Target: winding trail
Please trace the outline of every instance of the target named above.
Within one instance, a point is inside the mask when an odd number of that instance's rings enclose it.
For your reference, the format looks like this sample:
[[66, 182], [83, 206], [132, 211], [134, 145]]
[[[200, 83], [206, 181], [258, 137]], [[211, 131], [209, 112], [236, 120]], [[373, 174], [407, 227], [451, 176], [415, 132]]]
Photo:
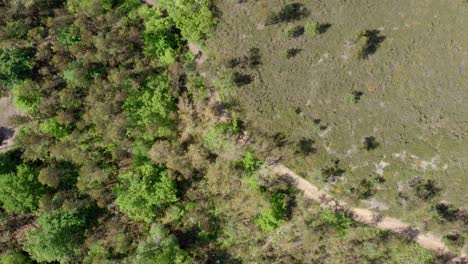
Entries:
[[[408, 224], [396, 218], [388, 217], [381, 215], [365, 208], [355, 208], [351, 207], [344, 202], [336, 200], [333, 196], [319, 189], [319, 188], [295, 173], [283, 164], [275, 163], [268, 164], [268, 169], [285, 181], [294, 186], [299, 190], [303, 192], [305, 198], [318, 202], [323, 207], [335, 210], [345, 210], [349, 212], [354, 221], [392, 232], [411, 240], [425, 248], [432, 251], [450, 261], [457, 263], [468, 263], [468, 256], [463, 254], [459, 256], [451, 252], [442, 240], [432, 233], [424, 233]], [[187, 46], [192, 53], [196, 55], [195, 60], [196, 64], [199, 65], [206, 61], [207, 57], [202, 50], [197, 44], [189, 42]], [[217, 115], [223, 120], [229, 117], [229, 113], [224, 109], [219, 109]], [[215, 93], [211, 97], [212, 104], [222, 107], [222, 105]], [[153, 6], [155, 2], [154, 0], [143, 0], [146, 4]]]
[[278, 163], [273, 163], [268, 166], [269, 169], [283, 180], [294, 186], [299, 190], [303, 192], [305, 198], [313, 200], [319, 203], [323, 207], [329, 208], [335, 210], [346, 210], [351, 213], [351, 217], [357, 222], [369, 225], [383, 230], [387, 230], [400, 235], [417, 243], [423, 247], [436, 253], [437, 255], [442, 256], [451, 261], [461, 263], [468, 263], [468, 256], [458, 256], [452, 253], [440, 238], [430, 233], [422, 233], [417, 229], [405, 223], [398, 219], [390, 217], [386, 217], [364, 208], [354, 208], [349, 206], [345, 203], [337, 200], [327, 193], [321, 190], [282, 164]]

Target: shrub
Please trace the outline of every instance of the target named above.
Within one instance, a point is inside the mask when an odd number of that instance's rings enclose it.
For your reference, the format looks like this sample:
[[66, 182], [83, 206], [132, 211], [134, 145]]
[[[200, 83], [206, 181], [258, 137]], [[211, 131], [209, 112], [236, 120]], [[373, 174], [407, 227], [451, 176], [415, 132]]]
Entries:
[[234, 118], [225, 123], [217, 124], [215, 128], [215, 130], [219, 131], [226, 134], [228, 133], [231, 134], [236, 134], [240, 132], [240, 121], [236, 118]]
[[260, 227], [263, 232], [269, 232], [274, 230], [281, 225], [286, 221], [286, 212], [287, 208], [286, 195], [283, 193], [278, 192], [274, 192], [271, 196], [270, 201], [270, 208], [262, 213], [262, 214], [256, 217], [254, 221], [256, 225]]
[[433, 205], [433, 210], [435, 210], [438, 216], [448, 221], [455, 221], [460, 213], [460, 210], [452, 205], [449, 205], [444, 203], [440, 203], [434, 206]]
[[257, 48], [251, 48], [249, 51], [248, 59], [249, 63], [249, 66], [252, 68], [256, 67], [256, 66], [261, 64], [261, 59], [260, 50]]
[[327, 166], [327, 167], [321, 169], [321, 175], [324, 182], [332, 182], [336, 181], [337, 178], [342, 176], [344, 174], [345, 170], [341, 168], [340, 169], [339, 163], [340, 165], [340, 160], [334, 160], [331, 166]]
[[369, 151], [372, 150], [376, 149], [379, 145], [379, 144], [374, 136], [364, 137], [364, 148]]
[[317, 35], [320, 34], [320, 24], [317, 22], [307, 22], [304, 27], [304, 30], [305, 34], [312, 37]]
[[410, 180], [409, 185], [415, 190], [416, 196], [417, 196], [422, 199], [426, 200], [431, 199], [437, 195], [439, 193], [441, 189], [437, 185], [435, 181], [431, 179], [427, 179], [425, 180], [419, 177], [415, 177], [411, 179]]
[[291, 26], [286, 29], [286, 33], [289, 38], [296, 38], [304, 34], [305, 30], [306, 29], [302, 26], [297, 25], [295, 26]]
[[297, 145], [298, 151], [297, 149], [296, 154], [310, 155], [311, 154], [316, 152], [316, 148], [314, 147], [315, 141], [311, 139], [305, 138], [304, 138], [300, 140]]
[[351, 226], [353, 222], [345, 213], [341, 211], [335, 212], [329, 209], [323, 209], [319, 215], [319, 224], [326, 224], [331, 226], [335, 228], [335, 229], [341, 236], [345, 236], [347, 233], [350, 226]]
[[308, 11], [304, 6], [303, 4], [297, 3], [293, 3], [291, 4], [287, 4], [277, 13], [272, 13], [268, 18], [265, 24], [268, 25], [276, 24], [282, 22], [290, 22], [296, 20], [302, 19], [304, 17], [308, 15]]
[[357, 194], [360, 199], [366, 199], [375, 194], [374, 183], [374, 181], [366, 179], [362, 179], [354, 190]]
[[244, 155], [243, 159], [241, 163], [243, 169], [249, 174], [255, 173], [261, 166], [262, 164], [262, 162], [256, 158], [254, 154], [248, 151], [244, 154]]
[[297, 55], [302, 51], [301, 49], [293, 48], [289, 49], [286, 52], [286, 58], [289, 59], [296, 56]]

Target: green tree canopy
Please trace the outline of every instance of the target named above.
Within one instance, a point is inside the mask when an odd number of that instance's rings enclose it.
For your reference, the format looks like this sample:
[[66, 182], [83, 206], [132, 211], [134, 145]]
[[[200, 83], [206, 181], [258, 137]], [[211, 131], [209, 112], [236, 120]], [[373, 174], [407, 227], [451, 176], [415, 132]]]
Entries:
[[0, 174], [0, 201], [4, 209], [8, 212], [20, 213], [28, 211], [33, 211], [37, 208], [39, 200], [45, 192], [45, 188], [41, 185], [37, 179], [38, 175], [38, 170], [27, 165], [23, 164], [17, 167], [17, 171], [4, 174]]
[[199, 42], [205, 40], [213, 31], [217, 23], [216, 19], [211, 11], [211, 0], [158, 0], [160, 7], [168, 12], [170, 18], [174, 20], [175, 24], [181, 31], [183, 37], [190, 41]]
[[149, 236], [145, 242], [144, 242], [138, 247], [137, 252], [135, 264], [174, 264], [191, 263], [190, 258], [184, 250], [180, 249], [177, 239], [172, 235], [167, 232], [162, 226], [158, 225], [152, 225]]
[[78, 213], [72, 213], [64, 211], [58, 211], [58, 212], [42, 214], [38, 220], [38, 226], [27, 233], [26, 237], [26, 241], [24, 245], [24, 250], [29, 253], [32, 258], [39, 262], [47, 262], [58, 261], [63, 262], [70, 256], [79, 251], [79, 247], [83, 240], [83, 233], [87, 225], [86, 214]]
[[32, 63], [31, 59], [33, 54], [33, 50], [29, 48], [13, 48], [11, 49], [0, 49], [0, 94], [12, 85], [15, 81], [26, 79], [31, 73], [32, 67]]
[[123, 107], [130, 119], [136, 126], [148, 129], [151, 127], [156, 127], [156, 136], [163, 136], [167, 134], [166, 130], [172, 126], [172, 122], [169, 115], [176, 109], [176, 102], [170, 91], [170, 81], [165, 72], [158, 75], [151, 76], [141, 90], [135, 91], [131, 91]]
[[117, 198], [115, 202], [120, 208], [125, 213], [132, 219], [139, 221], [151, 222], [161, 209], [165, 208], [169, 204], [177, 201], [176, 191], [177, 191], [175, 183], [169, 176], [165, 168], [148, 164], [137, 167], [134, 172], [125, 172], [119, 175], [120, 185], [117, 194]]
[[164, 17], [159, 10], [147, 7], [140, 9], [140, 16], [145, 20], [144, 24], [145, 28], [143, 34], [145, 49], [148, 53], [156, 57], [163, 65], [167, 65], [173, 63], [180, 52], [183, 45], [183, 42], [179, 32], [174, 23], [169, 17]]

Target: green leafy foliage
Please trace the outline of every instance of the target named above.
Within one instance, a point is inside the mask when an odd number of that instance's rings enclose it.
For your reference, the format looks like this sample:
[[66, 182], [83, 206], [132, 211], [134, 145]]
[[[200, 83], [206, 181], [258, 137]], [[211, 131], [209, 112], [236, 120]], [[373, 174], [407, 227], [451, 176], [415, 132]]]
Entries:
[[284, 193], [276, 192], [272, 192], [270, 200], [270, 208], [255, 218], [255, 222], [257, 226], [259, 226], [262, 231], [267, 232], [273, 231], [281, 225], [286, 221], [286, 213], [287, 207], [286, 196]]
[[0, 255], [0, 264], [28, 264], [33, 262], [29, 259], [29, 258], [24, 255], [20, 253], [11, 252], [7, 252], [7, 253]]
[[211, 11], [210, 0], [162, 0], [158, 1], [161, 8], [167, 11], [170, 17], [181, 31], [182, 36], [189, 41], [200, 42], [206, 39], [213, 31], [217, 23], [216, 19]]
[[19, 82], [15, 83], [12, 90], [14, 99], [15, 106], [19, 109], [27, 113], [31, 114], [36, 112], [38, 107], [40, 104], [42, 98], [42, 94], [39, 89], [38, 85], [34, 82], [30, 80], [26, 80]]
[[154, 127], [156, 133], [152, 136], [167, 136], [170, 129], [173, 123], [169, 116], [176, 108], [176, 102], [170, 91], [170, 82], [166, 74], [161, 74], [150, 77], [140, 91], [131, 91], [123, 106], [131, 121], [138, 127]]
[[57, 122], [56, 118], [52, 118], [40, 124], [40, 130], [44, 133], [48, 134], [54, 137], [59, 138], [65, 137], [71, 133], [71, 129]]
[[260, 167], [262, 164], [262, 162], [256, 158], [254, 154], [252, 152], [248, 151], [244, 154], [244, 155], [243, 159], [241, 164], [242, 164], [243, 169], [248, 173], [253, 173], [257, 171]]
[[322, 224], [329, 225], [335, 228], [335, 229], [341, 236], [345, 236], [353, 222], [344, 212], [335, 212], [329, 209], [323, 209], [320, 214], [319, 217], [319, 225]]
[[84, 214], [76, 213], [75, 214], [64, 211], [42, 214], [38, 220], [38, 226], [27, 233], [26, 237], [26, 241], [24, 245], [24, 250], [28, 252], [32, 258], [39, 262], [50, 262], [57, 261], [64, 262], [72, 255], [79, 251], [79, 247], [83, 240], [83, 233], [87, 227], [88, 223]]
[[117, 198], [115, 202], [123, 212], [133, 219], [139, 221], [151, 222], [156, 215], [161, 214], [162, 210], [172, 203], [176, 202], [178, 199], [176, 195], [177, 189], [174, 181], [169, 176], [165, 168], [148, 164], [137, 167], [134, 172], [125, 172], [119, 175], [120, 185], [117, 192]]
[[62, 30], [60, 33], [59, 37], [59, 41], [62, 45], [67, 46], [73, 45], [74, 44], [80, 41], [81, 37], [80, 38], [80, 33], [79, 28], [75, 25], [70, 25]]
[[317, 35], [320, 34], [320, 25], [318, 22], [314, 22], [310, 21], [311, 22], [307, 22], [304, 26], [304, 30], [305, 34], [312, 37]]
[[134, 263], [139, 264], [174, 264], [193, 263], [190, 258], [184, 250], [180, 249], [179, 245], [175, 236], [169, 234], [162, 226], [154, 224], [151, 228], [149, 234], [148, 238], [138, 247], [137, 252], [136, 258]]
[[172, 63], [175, 61], [181, 50], [183, 42], [178, 30], [175, 26], [173, 21], [168, 17], [164, 17], [159, 10], [146, 7], [141, 9], [140, 14], [145, 20], [144, 24], [145, 28], [143, 35], [145, 46], [145, 50], [156, 57], [164, 66]]
[[33, 55], [33, 50], [29, 48], [15, 48], [11, 49], [0, 49], [0, 94], [16, 82], [27, 78], [31, 75], [32, 65], [31, 59]]
[[39, 199], [41, 198], [45, 191], [44, 187], [37, 181], [38, 172], [36, 168], [23, 164], [18, 166], [16, 172], [12, 172], [4, 174], [0, 174], [0, 201], [3, 207], [7, 212], [16, 213], [20, 213], [28, 211], [33, 211], [37, 209]]

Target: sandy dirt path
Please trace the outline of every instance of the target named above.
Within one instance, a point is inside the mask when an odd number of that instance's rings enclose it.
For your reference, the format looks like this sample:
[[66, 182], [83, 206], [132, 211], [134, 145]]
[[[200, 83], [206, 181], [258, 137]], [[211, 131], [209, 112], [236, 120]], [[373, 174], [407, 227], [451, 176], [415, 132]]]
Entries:
[[[417, 229], [395, 218], [383, 216], [365, 208], [352, 208], [345, 203], [337, 200], [327, 193], [323, 191], [298, 175], [282, 164], [274, 163], [268, 166], [270, 170], [284, 180], [294, 186], [303, 193], [306, 198], [316, 201], [323, 207], [334, 209], [343, 209], [347, 210], [351, 213], [353, 220], [365, 224], [370, 225], [383, 230], [387, 230], [400, 235], [414, 241], [423, 247], [432, 251], [441, 256], [445, 256], [451, 261], [458, 263], [468, 263], [468, 256], [458, 256], [452, 253], [440, 238], [430, 233], [422, 233]], [[206, 61], [206, 57], [200, 47], [194, 43], [188, 43], [188, 47], [191, 52], [196, 55], [195, 63], [199, 65]], [[149, 5], [154, 5], [154, 0], [144, 0]], [[223, 108], [224, 115], [229, 115]]]
[[287, 182], [294, 186], [303, 193], [306, 198], [316, 201], [323, 207], [330, 208], [336, 210], [346, 210], [350, 212], [353, 219], [358, 222], [376, 227], [383, 230], [387, 230], [405, 237], [416, 242], [423, 247], [432, 251], [441, 256], [444, 256], [454, 262], [463, 263], [468, 263], [468, 258], [465, 256], [457, 256], [450, 252], [447, 246], [443, 243], [441, 239], [430, 233], [422, 233], [417, 229], [395, 218], [382, 216], [368, 209], [362, 208], [352, 208], [345, 203], [337, 200], [327, 193], [321, 190], [280, 163], [275, 163], [268, 166], [271, 171]]

